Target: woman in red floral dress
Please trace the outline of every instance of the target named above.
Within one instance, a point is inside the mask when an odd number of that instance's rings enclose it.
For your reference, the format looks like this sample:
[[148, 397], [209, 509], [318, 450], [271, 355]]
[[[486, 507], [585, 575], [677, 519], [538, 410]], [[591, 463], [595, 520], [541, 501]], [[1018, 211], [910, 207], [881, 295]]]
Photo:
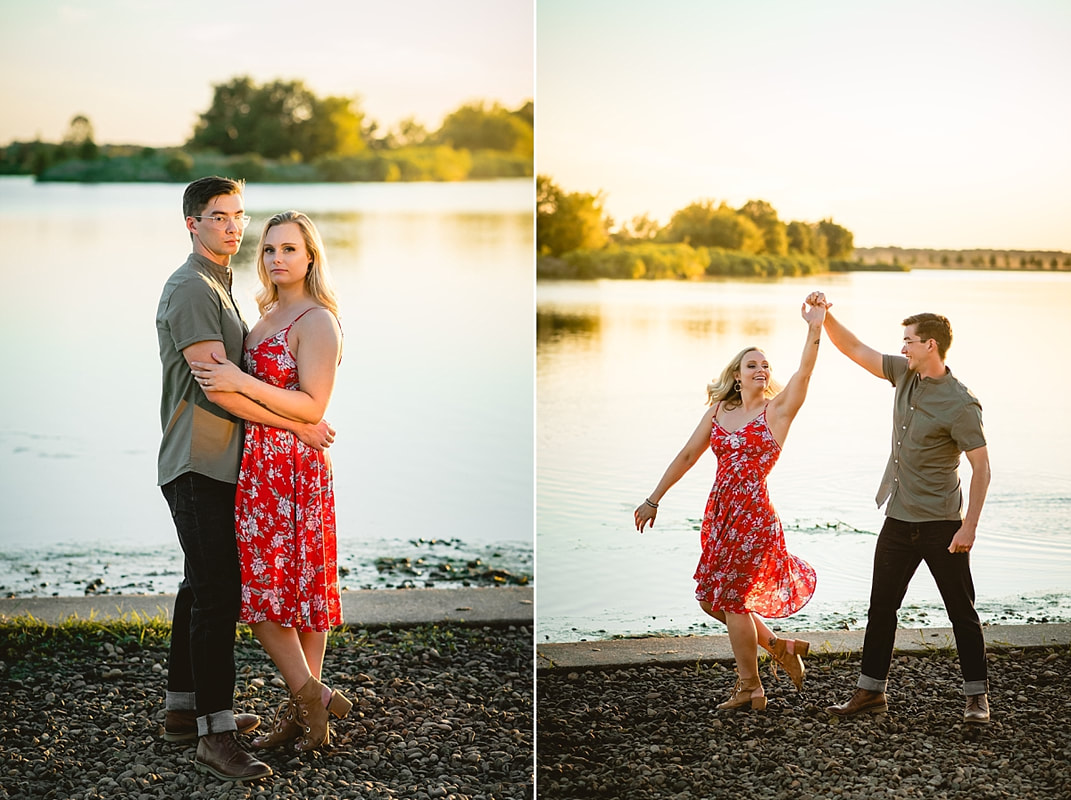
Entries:
[[[331, 465], [327, 454], [307, 446], [286, 430], [248, 422], [236, 498], [236, 530], [242, 578], [242, 621], [248, 623], [291, 689], [270, 730], [253, 741], [254, 747], [269, 747], [296, 740], [296, 750], [311, 750], [328, 741], [328, 712], [344, 717], [352, 704], [343, 696], [320, 683], [328, 630], [342, 622], [337, 566], [334, 498]], [[321, 238], [307, 215], [291, 211], [275, 215], [266, 223], [258, 248], [258, 273], [262, 285], [257, 300], [262, 316], [248, 334], [244, 356], [245, 371], [217, 356], [217, 364], [193, 363], [193, 373], [206, 389], [239, 392], [281, 415], [301, 421], [320, 422], [327, 408], [341, 355], [342, 335], [337, 316], [337, 301], [327, 279], [327, 265]]]
[[778, 639], [761, 618], [783, 618], [796, 612], [810, 600], [817, 580], [812, 566], [787, 552], [782, 527], [768, 495], [766, 478], [779, 456], [790, 427], [805, 398], [821, 338], [825, 307], [803, 305], [800, 312], [809, 329], [799, 367], [782, 391], [773, 381], [767, 358], [759, 348], [746, 348], [726, 367], [718, 381], [708, 386], [710, 406], [687, 443], [669, 466], [657, 486], [633, 514], [638, 531], [653, 525], [661, 497], [695, 464], [708, 445], [717, 456], [717, 473], [701, 524], [701, 557], [694, 576], [697, 583], [696, 596], [704, 612], [725, 623], [739, 673], [731, 698], [717, 707], [721, 709], [745, 707], [762, 710], [767, 703], [758, 673], [757, 652], [760, 644], [801, 689], [805, 669], [801, 658], [810, 650], [807, 641]]

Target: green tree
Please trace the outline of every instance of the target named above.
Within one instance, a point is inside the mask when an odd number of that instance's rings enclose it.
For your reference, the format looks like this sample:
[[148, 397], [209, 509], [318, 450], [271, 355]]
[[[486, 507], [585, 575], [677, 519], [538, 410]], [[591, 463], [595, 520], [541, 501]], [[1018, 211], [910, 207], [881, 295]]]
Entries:
[[664, 238], [670, 242], [684, 242], [696, 247], [704, 246], [721, 248], [755, 254], [761, 252], [765, 245], [762, 233], [754, 223], [723, 203], [716, 207], [711, 199], [693, 203], [675, 213], [664, 231]]
[[767, 201], [757, 200], [749, 200], [738, 212], [753, 222], [761, 232], [764, 240], [764, 253], [780, 256], [788, 254], [788, 242], [786, 226], [778, 217], [776, 210]]
[[820, 223], [815, 223], [810, 226], [811, 230], [811, 255], [815, 256], [822, 259], [826, 259], [830, 257], [829, 248], [829, 244], [824, 231]]
[[854, 251], [854, 237], [850, 231], [835, 223], [830, 218], [818, 222], [818, 231], [825, 239], [827, 252], [824, 256], [831, 259], [847, 259], [851, 257]]
[[64, 138], [63, 143], [71, 148], [78, 159], [93, 160], [99, 156], [99, 149], [94, 140], [94, 132], [90, 120], [84, 114], [77, 114], [70, 121], [67, 133]]
[[39, 176], [52, 166], [60, 161], [60, 152], [61, 148], [53, 145], [42, 142], [38, 139], [33, 143], [32, 152], [30, 159], [31, 170], [34, 175]]
[[426, 145], [431, 135], [426, 128], [413, 117], [408, 117], [397, 124], [393, 129], [388, 132], [386, 139], [386, 147], [393, 149]]
[[791, 221], [786, 228], [786, 232], [788, 252], [793, 254], [808, 255], [813, 254], [813, 239], [814, 233], [812, 228], [808, 223], [797, 221]]
[[657, 221], [650, 218], [646, 213], [638, 216], [634, 216], [631, 220], [623, 224], [620, 228], [612, 237], [614, 241], [623, 244], [630, 244], [654, 241], [660, 232], [660, 227]]
[[247, 150], [253, 125], [250, 116], [253, 112], [254, 99], [259, 90], [248, 76], [234, 78], [228, 83], [215, 85], [213, 100], [209, 109], [201, 114], [189, 143], [191, 148], [215, 149], [224, 154], [236, 154]]
[[515, 110], [511, 113], [522, 121], [530, 128], [534, 128], [534, 104], [530, 99], [521, 107]]
[[263, 158], [275, 159], [295, 154], [306, 162], [327, 154], [354, 155], [366, 149], [362, 132], [363, 116], [356, 99], [336, 97], [319, 98], [301, 81], [277, 80], [259, 87], [246, 75], [215, 86], [212, 104], [199, 118], [189, 145], [196, 149], [215, 149], [226, 155], [255, 154]]
[[303, 126], [303, 141], [299, 141], [297, 148], [304, 160], [309, 161], [323, 155], [353, 156], [363, 153], [368, 147], [363, 134], [364, 115], [356, 98], [331, 96], [321, 99], [314, 99], [311, 117]]
[[531, 155], [533, 151], [533, 128], [522, 117], [510, 112], [498, 103], [489, 108], [481, 102], [463, 106], [446, 117], [435, 137], [437, 141], [458, 149], [503, 151], [523, 155]]
[[597, 250], [605, 246], [608, 241], [607, 225], [604, 216], [602, 195], [563, 192], [548, 176], [537, 176], [536, 208], [537, 212], [536, 227], [537, 249], [540, 255], [558, 256], [578, 249]]

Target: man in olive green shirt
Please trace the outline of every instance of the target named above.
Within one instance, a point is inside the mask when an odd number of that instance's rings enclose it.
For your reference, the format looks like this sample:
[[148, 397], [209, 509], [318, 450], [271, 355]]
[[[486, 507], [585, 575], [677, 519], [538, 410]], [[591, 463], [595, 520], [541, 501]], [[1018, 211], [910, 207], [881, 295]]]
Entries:
[[312, 425], [282, 418], [239, 393], [204, 391], [196, 382], [188, 365], [194, 361], [212, 361], [212, 353], [224, 352], [229, 360], [240, 364], [247, 330], [232, 296], [230, 258], [237, 253], [250, 218], [244, 212], [243, 183], [216, 176], [198, 179], [187, 186], [183, 198], [184, 223], [191, 236], [192, 252], [166, 282], [158, 305], [156, 320], [162, 375], [161, 421], [162, 437], [158, 460], [158, 482], [171, 511], [184, 558], [184, 576], [175, 599], [165, 704], [164, 738], [169, 741], [198, 740], [195, 766], [225, 780], [249, 780], [271, 776], [271, 769], [239, 747], [234, 733], [256, 728], [259, 717], [233, 713], [235, 674], [233, 649], [240, 608], [240, 576], [235, 529], [235, 496], [243, 445], [243, 419], [293, 431], [305, 443], [321, 451], [332, 442], [334, 431], [324, 422]]
[[[878, 505], [885, 504], [886, 520], [876, 542], [871, 593], [860, 678], [851, 700], [826, 709], [837, 716], [884, 712], [888, 708], [885, 694], [892, 659], [898, 610], [919, 563], [925, 561], [942, 595], [956, 640], [966, 700], [964, 721], [984, 724], [990, 720], [985, 642], [976, 608], [969, 558], [991, 475], [979, 401], [945, 366], [945, 357], [953, 336], [947, 318], [926, 312], [906, 318], [901, 356], [882, 354], [864, 344], [832, 316], [825, 295], [815, 291], [806, 302], [827, 306], [824, 328], [835, 346], [853, 361], [895, 387], [891, 451], [876, 498]], [[958, 470], [961, 454], [965, 454], [972, 470], [966, 516]]]

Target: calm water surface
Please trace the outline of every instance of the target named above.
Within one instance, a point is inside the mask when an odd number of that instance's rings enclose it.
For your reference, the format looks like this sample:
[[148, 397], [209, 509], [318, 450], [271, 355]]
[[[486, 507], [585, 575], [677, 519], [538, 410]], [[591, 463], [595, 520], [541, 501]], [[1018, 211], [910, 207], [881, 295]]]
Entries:
[[[705, 386], [743, 346], [762, 346], [782, 383], [797, 368], [806, 328], [799, 316], [800, 301], [815, 287], [825, 290], [840, 321], [881, 352], [899, 352], [903, 316], [925, 310], [948, 315], [955, 335], [946, 364], [982, 401], [993, 475], [972, 560], [980, 613], [986, 622], [1071, 619], [1071, 372], [1061, 354], [1071, 338], [1071, 274], [917, 271], [906, 274], [867, 273], [762, 282], [540, 282], [537, 288], [537, 511], [538, 627], [540, 640], [564, 641], [661, 632], [725, 631], [716, 621], [706, 625], [693, 595], [700, 519], [717, 463], [710, 452], [663, 498], [654, 532], [636, 533], [631, 510], [649, 493], [704, 413]], [[789, 549], [813, 563], [820, 579], [813, 600], [800, 614], [777, 623], [787, 630], [834, 626], [865, 627], [873, 545], [884, 516], [872, 501], [888, 454], [893, 388], [848, 361], [826, 341], [808, 394], [770, 479], [771, 496], [785, 526]], [[912, 582], [900, 623], [908, 627], [949, 624], [933, 581], [923, 565]], [[971, 472], [964, 458], [961, 476], [966, 484]]]
[[[322, 232], [342, 307], [345, 352], [328, 418], [340, 433], [331, 453], [335, 466], [341, 563], [351, 570], [350, 587], [375, 583], [375, 556], [467, 554], [530, 574], [533, 524], [533, 378], [532, 181], [515, 180], [460, 184], [249, 185], [245, 204], [253, 219], [236, 263], [236, 298], [249, 323], [256, 320], [256, 276], [251, 263], [265, 218], [290, 207], [309, 213]], [[4, 290], [0, 295], [4, 388], [0, 405], [0, 587], [21, 594], [82, 594], [86, 579], [103, 575], [106, 586], [122, 591], [174, 591], [182, 564], [167, 506], [155, 484], [160, 377], [154, 318], [162, 283], [191, 251], [181, 214], [182, 185], [40, 185], [24, 178], [1, 178], [0, 233], [18, 252], [3, 260]]]

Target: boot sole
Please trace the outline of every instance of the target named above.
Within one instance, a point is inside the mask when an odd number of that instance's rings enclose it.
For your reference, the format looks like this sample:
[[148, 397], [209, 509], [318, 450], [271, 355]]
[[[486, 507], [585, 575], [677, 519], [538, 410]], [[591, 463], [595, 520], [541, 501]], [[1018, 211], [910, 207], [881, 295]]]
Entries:
[[237, 776], [225, 774], [206, 764], [195, 759], [194, 764], [197, 770], [210, 774], [219, 779], [236, 783], [259, 780], [271, 776], [273, 773], [269, 766], [264, 765], [264, 771], [253, 775], [245, 775]]
[[882, 714], [887, 713], [888, 709], [887, 704], [870, 707], [858, 710], [851, 713], [840, 713], [826, 709], [831, 716], [843, 718], [850, 718], [860, 716], [866, 714]]

